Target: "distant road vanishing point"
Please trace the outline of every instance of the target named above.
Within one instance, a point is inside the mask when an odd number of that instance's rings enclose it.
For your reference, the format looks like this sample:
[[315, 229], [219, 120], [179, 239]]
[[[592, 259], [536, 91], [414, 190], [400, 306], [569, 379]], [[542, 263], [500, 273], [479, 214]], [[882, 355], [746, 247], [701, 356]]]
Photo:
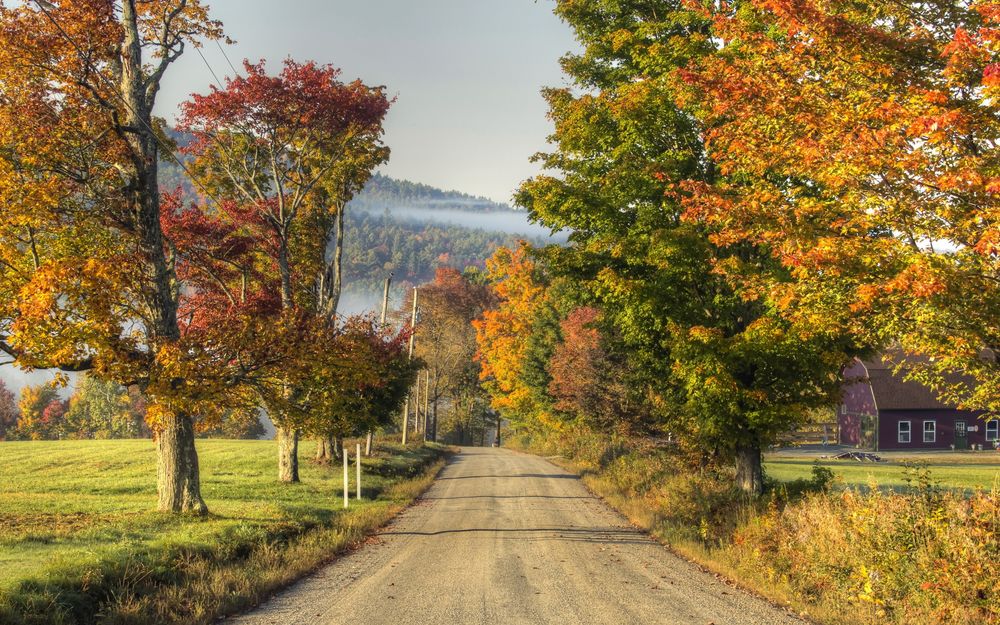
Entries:
[[588, 492], [578, 478], [539, 458], [500, 449], [466, 448], [451, 461], [425, 496], [380, 533], [374, 543], [347, 555], [291, 587], [252, 612], [232, 620], [241, 625], [507, 625], [620, 625], [624, 624], [705, 625], [803, 625], [802, 620], [715, 578], [669, 552]]

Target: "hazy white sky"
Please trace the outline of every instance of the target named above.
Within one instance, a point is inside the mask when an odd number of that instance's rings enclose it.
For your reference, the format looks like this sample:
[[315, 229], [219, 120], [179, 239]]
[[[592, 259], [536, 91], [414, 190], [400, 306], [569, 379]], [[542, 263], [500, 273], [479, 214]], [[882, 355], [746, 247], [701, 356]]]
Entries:
[[[507, 202], [519, 183], [537, 171], [528, 158], [545, 147], [545, 139], [551, 130], [540, 88], [564, 84], [557, 59], [576, 46], [568, 27], [552, 14], [554, 0], [209, 0], [213, 15], [223, 21], [227, 34], [238, 42], [225, 50], [238, 69], [243, 58], [268, 60], [274, 70], [285, 57], [329, 63], [342, 68], [344, 80], [359, 78], [371, 85], [383, 84], [398, 100], [387, 119], [386, 140], [393, 156], [383, 171], [389, 175]], [[158, 114], [171, 119], [178, 104], [193, 92], [205, 92], [214, 79], [198, 52], [189, 49], [171, 71], [160, 97]], [[215, 43], [203, 48], [204, 56], [221, 79], [233, 72]]]

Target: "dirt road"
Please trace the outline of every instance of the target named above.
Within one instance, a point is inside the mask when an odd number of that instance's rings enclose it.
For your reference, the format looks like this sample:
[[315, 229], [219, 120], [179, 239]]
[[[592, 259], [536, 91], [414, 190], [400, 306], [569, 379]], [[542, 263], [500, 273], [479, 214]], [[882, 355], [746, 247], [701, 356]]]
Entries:
[[235, 620], [242, 625], [352, 624], [357, 625], [473, 625], [540, 624], [799, 625], [803, 622], [714, 578], [670, 553], [590, 494], [574, 476], [539, 458], [496, 449], [467, 448], [448, 465], [424, 498], [380, 534], [376, 543], [350, 554], [284, 592], [255, 611]]

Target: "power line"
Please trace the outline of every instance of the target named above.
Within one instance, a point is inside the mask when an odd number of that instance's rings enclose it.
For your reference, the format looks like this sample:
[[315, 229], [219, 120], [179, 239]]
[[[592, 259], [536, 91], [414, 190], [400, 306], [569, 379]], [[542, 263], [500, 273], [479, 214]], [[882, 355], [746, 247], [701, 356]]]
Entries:
[[215, 80], [217, 85], [221, 88], [223, 87], [223, 83], [219, 78], [214, 69], [209, 63], [199, 47], [195, 46], [195, 50], [201, 58]]
[[238, 71], [228, 56], [218, 39], [216, 39], [215, 42], [218, 48], [223, 55], [233, 72], [234, 78], [240, 76]]

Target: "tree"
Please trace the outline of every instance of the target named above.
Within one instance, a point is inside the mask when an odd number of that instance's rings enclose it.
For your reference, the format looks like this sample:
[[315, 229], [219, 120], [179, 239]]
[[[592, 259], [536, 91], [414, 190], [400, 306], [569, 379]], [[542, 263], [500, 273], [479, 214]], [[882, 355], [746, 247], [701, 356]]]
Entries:
[[535, 321], [540, 311], [548, 304], [546, 288], [536, 274], [536, 267], [525, 244], [516, 249], [499, 248], [491, 259], [487, 261], [487, 275], [498, 304], [485, 312], [474, 322], [478, 351], [476, 357], [481, 366], [480, 377], [486, 390], [490, 394], [492, 407], [510, 421], [530, 427], [542, 427], [559, 428], [559, 422], [551, 412], [545, 397], [540, 396], [536, 385], [530, 385], [525, 378]]
[[[388, 157], [388, 150], [381, 144], [382, 122], [391, 103], [381, 87], [369, 87], [358, 81], [346, 85], [338, 80], [339, 70], [313, 63], [297, 63], [289, 59], [278, 76], [269, 76], [263, 64], [244, 63], [246, 75], [228, 80], [225, 88], [196, 96], [184, 105], [180, 128], [195, 136], [187, 150], [194, 158], [193, 167], [202, 185], [231, 200], [225, 209], [261, 246], [260, 251], [268, 274], [277, 278], [281, 314], [288, 323], [311, 323], [310, 316], [333, 323], [340, 291], [344, 206], [371, 174], [371, 170]], [[285, 482], [298, 482], [298, 416], [306, 413], [293, 405], [311, 392], [305, 385], [319, 380], [314, 373], [302, 368], [299, 380], [289, 375], [277, 389], [258, 384], [258, 390], [271, 389], [261, 396], [277, 426], [279, 479]], [[326, 251], [332, 234], [335, 238], [335, 254], [329, 259]]]
[[87, 374], [81, 377], [72, 396], [69, 400], [68, 409], [65, 419], [65, 432], [67, 436], [78, 438], [112, 439], [121, 438], [137, 438], [145, 435], [147, 430], [143, 421], [144, 413], [138, 415], [135, 405], [135, 397], [124, 387], [111, 381], [104, 380], [94, 375]]
[[330, 351], [337, 353], [335, 366], [330, 368], [317, 386], [323, 389], [318, 395], [318, 407], [313, 412], [313, 422], [306, 424], [307, 431], [320, 435], [323, 439], [337, 441], [346, 436], [359, 435], [389, 425], [397, 411], [401, 408], [422, 364], [419, 360], [411, 360], [408, 354], [409, 330], [394, 331], [376, 322], [372, 316], [347, 318], [337, 329], [335, 339], [330, 342]]
[[95, 371], [122, 384], [141, 384], [148, 398], [150, 418], [157, 432], [159, 509], [205, 513], [194, 441], [194, 413], [216, 386], [202, 383], [224, 376], [202, 337], [183, 338], [177, 313], [184, 291], [176, 276], [161, 225], [162, 210], [157, 171], [165, 140], [153, 112], [162, 79], [186, 46], [222, 36], [220, 24], [210, 19], [200, 0], [125, 1], [120, 3], [37, 2], [0, 7], [0, 84], [5, 97], [0, 102], [0, 197], [5, 207], [0, 220], [0, 246], [5, 262], [0, 263], [0, 348], [24, 367]]
[[[851, 346], [839, 333], [813, 329], [775, 315], [774, 292], [758, 288], [763, 276], [781, 278], [781, 269], [767, 251], [753, 245], [720, 248], [706, 224], [682, 220], [685, 210], [679, 190], [694, 184], [711, 184], [719, 174], [707, 156], [700, 122], [683, 108], [676, 72], [715, 53], [711, 19], [693, 5], [677, 0], [652, 1], [560, 1], [556, 11], [575, 31], [584, 51], [565, 58], [562, 66], [575, 85], [546, 92], [555, 126], [553, 152], [538, 157], [549, 173], [524, 183], [516, 199], [547, 227], [571, 229], [569, 248], [547, 250], [550, 271], [578, 282], [599, 306], [645, 373], [644, 382], [668, 427], [680, 429], [691, 443], [736, 465], [736, 484], [753, 495], [762, 492], [761, 448], [806, 417], [806, 407], [836, 402], [837, 376]], [[778, 371], [767, 363], [779, 352], [788, 368]], [[804, 383], [794, 378], [800, 371], [816, 372]]]
[[7, 387], [4, 382], [0, 379], [0, 440], [16, 429], [19, 416], [19, 411], [15, 396]]
[[[425, 434], [436, 438], [438, 403], [447, 398], [454, 406], [459, 398], [479, 392], [479, 366], [474, 357], [477, 350], [475, 329], [472, 324], [492, 303], [492, 296], [486, 285], [475, 283], [456, 269], [439, 267], [436, 271], [434, 281], [420, 286], [420, 321], [416, 329], [415, 355], [425, 363], [430, 381], [420, 388], [428, 387], [429, 401], [433, 406], [433, 415], [425, 425], [428, 430]], [[407, 310], [409, 304], [404, 300], [403, 310]]]
[[18, 404], [18, 411], [20, 415], [16, 432], [18, 437], [39, 440], [57, 438], [60, 431], [65, 410], [58, 396], [58, 390], [55, 385], [47, 383], [38, 385], [23, 387]]
[[[785, 316], [835, 323], [876, 346], [898, 342], [904, 350], [929, 356], [916, 374], [957, 405], [994, 412], [1000, 409], [1000, 368], [992, 355], [998, 345], [997, 230], [997, 69], [996, 26], [1000, 17], [995, 2], [893, 2], [870, 0], [852, 4], [803, 1], [790, 5], [748, 1], [739, 11], [705, 9], [705, 16], [713, 20], [719, 53], [677, 74], [679, 82], [690, 87], [686, 103], [705, 125], [711, 155], [725, 176], [712, 184], [689, 187], [689, 213], [716, 226], [721, 244], [765, 243], [795, 279], [782, 286]], [[973, 384], [952, 384], [956, 370]]]
[[219, 425], [211, 429], [205, 430], [199, 433], [202, 437], [211, 438], [218, 438], [244, 440], [258, 440], [265, 436], [266, 430], [261, 420], [260, 410], [250, 410], [230, 410], [223, 416]]
[[560, 340], [553, 348], [548, 367], [550, 378], [548, 391], [554, 401], [553, 407], [597, 428], [633, 434], [647, 431], [652, 419], [648, 396], [644, 393], [641, 373], [631, 366], [631, 354], [616, 341], [613, 329], [604, 324], [600, 310], [591, 306], [575, 307], [560, 323]]

